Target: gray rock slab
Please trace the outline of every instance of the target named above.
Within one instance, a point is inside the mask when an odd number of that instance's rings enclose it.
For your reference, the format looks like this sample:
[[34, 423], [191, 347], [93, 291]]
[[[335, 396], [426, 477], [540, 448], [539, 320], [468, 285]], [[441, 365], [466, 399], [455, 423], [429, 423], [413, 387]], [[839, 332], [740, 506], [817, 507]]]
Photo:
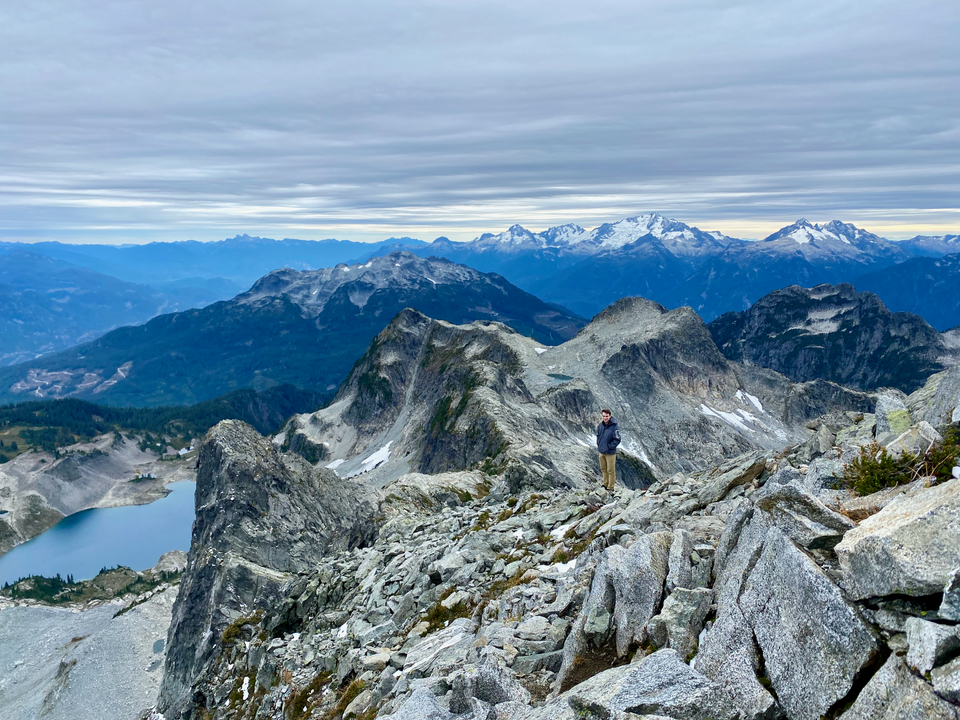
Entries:
[[396, 712], [383, 717], [383, 720], [448, 720], [454, 716], [441, 707], [435, 695], [429, 688], [422, 687], [416, 689]]
[[510, 668], [518, 675], [523, 675], [532, 673], [542, 670], [547, 670], [551, 672], [556, 672], [560, 669], [563, 659], [563, 654], [562, 650], [517, 657]]
[[829, 509], [809, 491], [795, 485], [768, 485], [754, 495], [754, 503], [772, 516], [774, 524], [797, 544], [810, 549], [827, 548], [835, 546], [841, 539], [845, 533], [855, 527], [855, 522]]
[[843, 575], [845, 589], [855, 599], [900, 594], [918, 596], [940, 593], [960, 565], [960, 480], [951, 480], [943, 484], [900, 495], [878, 512], [862, 521], [858, 527], [848, 532], [835, 549]]
[[177, 589], [173, 587], [114, 619], [121, 605], [109, 604], [80, 611], [47, 607], [11, 607], [0, 610], [0, 715], [6, 720], [34, 720], [39, 717], [55, 720], [74, 720], [78, 718], [96, 718], [104, 720], [130, 720], [155, 703], [160, 685], [165, 654], [165, 642]]
[[938, 668], [935, 668], [931, 673], [931, 677], [934, 689], [937, 694], [947, 700], [956, 704], [960, 704], [960, 656]]
[[715, 475], [706, 477], [698, 492], [698, 499], [701, 505], [707, 505], [722, 499], [729, 491], [736, 487], [747, 483], [760, 476], [766, 466], [766, 459], [764, 453], [747, 453], [717, 468]]
[[919, 618], [911, 617], [906, 620], [905, 627], [909, 649], [906, 658], [907, 664], [919, 674], [924, 675], [960, 649], [960, 627], [951, 625], [944, 625]]
[[468, 618], [460, 618], [455, 620], [447, 627], [423, 638], [420, 642], [408, 651], [404, 662], [403, 673], [413, 678], [425, 676], [432, 671], [442, 672], [447, 669], [452, 669], [460, 665], [468, 649], [472, 646], [474, 640], [475, 626]]
[[512, 701], [529, 704], [531, 699], [530, 693], [519, 683], [509, 671], [491, 662], [480, 665], [468, 665], [453, 674], [449, 681], [451, 687], [450, 710], [458, 715], [471, 711], [471, 699], [476, 699], [493, 706], [500, 703]]
[[677, 529], [674, 534], [669, 554], [669, 568], [666, 585], [671, 592], [674, 588], [690, 588], [692, 584], [692, 570], [691, 555], [693, 551], [693, 538], [687, 530]]
[[647, 627], [651, 642], [660, 648], [667, 647], [674, 649], [685, 659], [690, 657], [696, 652], [699, 633], [703, 627], [704, 620], [709, 612], [714, 592], [706, 588], [689, 589], [677, 588], [665, 599], [661, 612], [649, 621]]
[[956, 708], [938, 697], [928, 684], [912, 675], [901, 656], [893, 654], [873, 676], [848, 710], [840, 716], [840, 720], [957, 720], [960, 716]]
[[938, 613], [941, 618], [949, 620], [960, 621], [960, 568], [957, 568], [950, 577], [945, 585], [943, 597]]
[[777, 697], [789, 716], [801, 720], [817, 720], [850, 691], [857, 673], [879, 652], [877, 642], [854, 608], [845, 601], [839, 590], [809, 557], [802, 552], [779, 529], [771, 528], [765, 538], [762, 553], [748, 579], [739, 604], [752, 628], [764, 658], [764, 663]]
[[698, 654], [691, 663], [692, 667], [714, 680], [732, 705], [739, 708], [746, 720], [756, 720], [774, 716], [778, 707], [774, 698], [759, 682], [756, 674], [759, 664], [753, 632], [736, 603], [731, 602], [718, 608], [718, 617], [710, 629], [702, 634]]
[[572, 709], [589, 717], [588, 712], [607, 718], [615, 712], [625, 712], [640, 715], [656, 714], [680, 720], [723, 720], [736, 717], [736, 711], [729, 707], [715, 683], [686, 665], [675, 650], [663, 649], [632, 665], [601, 673], [568, 691], [566, 699]]
[[660, 607], [664, 585], [668, 571], [668, 559], [673, 536], [668, 532], [656, 532], [639, 538], [615, 560], [610, 562], [609, 581], [613, 587], [615, 595], [613, 618], [616, 625], [616, 644], [618, 655], [622, 657], [633, 643], [642, 643], [646, 638], [646, 624]]

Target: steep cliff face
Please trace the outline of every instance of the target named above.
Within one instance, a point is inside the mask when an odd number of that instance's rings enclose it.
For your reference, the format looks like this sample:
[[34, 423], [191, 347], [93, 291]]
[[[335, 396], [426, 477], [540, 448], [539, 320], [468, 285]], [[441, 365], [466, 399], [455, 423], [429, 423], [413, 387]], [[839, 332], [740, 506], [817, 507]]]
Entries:
[[719, 352], [702, 320], [688, 308], [669, 311], [654, 302], [627, 297], [601, 313], [574, 338], [559, 346], [545, 347], [495, 322], [459, 326], [432, 320], [415, 311], [405, 310], [380, 334], [357, 364], [330, 406], [313, 414], [295, 416], [276, 441], [281, 448], [310, 447], [308, 457], [336, 470], [343, 478], [361, 474], [370, 485], [380, 486], [408, 472], [432, 473], [476, 468], [497, 474], [513, 466], [535, 484], [578, 486], [591, 481], [596, 469], [595, 431], [601, 408], [611, 407], [622, 431], [623, 481], [634, 488], [679, 470], [692, 471], [752, 449], [777, 449], [808, 436], [805, 421], [831, 409], [871, 410], [870, 397], [821, 381], [797, 384], [772, 371], [731, 362]]
[[169, 717], [189, 716], [195, 707], [203, 707], [208, 699], [193, 690], [210, 659], [223, 649], [225, 631], [232, 622], [277, 604], [281, 586], [295, 574], [315, 565], [326, 553], [362, 546], [375, 537], [374, 508], [350, 481], [341, 480], [328, 470], [314, 468], [297, 456], [279, 454], [271, 444], [246, 424], [226, 419], [211, 430], [200, 449], [196, 493], [197, 514], [187, 566], [173, 614], [159, 707]]
[[726, 314], [708, 324], [711, 334], [723, 353], [732, 360], [771, 368], [799, 382], [819, 378], [866, 390], [882, 387], [895, 387], [909, 393], [922, 386], [927, 377], [960, 359], [960, 353], [948, 346], [943, 337], [920, 317], [909, 313], [891, 313], [875, 294], [855, 291], [851, 284], [819, 285], [810, 289], [794, 286], [773, 292], [757, 301], [748, 311]]

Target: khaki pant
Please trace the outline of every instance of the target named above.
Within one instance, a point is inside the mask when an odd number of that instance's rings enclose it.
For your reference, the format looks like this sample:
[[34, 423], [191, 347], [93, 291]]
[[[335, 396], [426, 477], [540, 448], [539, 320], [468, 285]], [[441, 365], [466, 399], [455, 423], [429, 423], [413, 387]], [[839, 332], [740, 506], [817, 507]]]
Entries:
[[599, 457], [600, 466], [603, 478], [603, 485], [608, 491], [613, 491], [615, 486], [615, 474], [616, 454], [600, 454]]

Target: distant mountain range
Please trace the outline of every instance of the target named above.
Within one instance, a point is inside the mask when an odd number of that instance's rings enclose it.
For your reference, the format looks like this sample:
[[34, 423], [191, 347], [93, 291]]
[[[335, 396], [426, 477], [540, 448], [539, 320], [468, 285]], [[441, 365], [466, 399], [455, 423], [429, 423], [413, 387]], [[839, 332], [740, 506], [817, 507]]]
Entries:
[[32, 253], [58, 259], [80, 267], [90, 268], [128, 282], [157, 285], [193, 278], [225, 278], [244, 290], [270, 271], [284, 267], [300, 270], [312, 270], [352, 261], [368, 256], [380, 247], [420, 246], [426, 244], [413, 238], [391, 238], [376, 244], [330, 239], [316, 241], [289, 239], [278, 240], [243, 235], [215, 242], [157, 242], [140, 245], [77, 245], [54, 242], [43, 242], [26, 245], [19, 243], [0, 243], [0, 255], [16, 249], [25, 249]]
[[497, 272], [519, 286], [549, 301], [560, 303], [589, 318], [620, 297], [639, 295], [671, 307], [690, 305], [708, 321], [725, 312], [743, 310], [771, 291], [794, 284], [808, 287], [823, 283], [851, 282], [863, 274], [878, 271], [904, 261], [916, 254], [941, 256], [956, 246], [958, 236], [920, 237], [901, 242], [891, 242], [855, 226], [837, 221], [817, 225], [802, 219], [757, 242], [742, 241], [717, 232], [707, 232], [651, 212], [587, 230], [577, 225], [561, 225], [536, 234], [516, 224], [501, 234], [485, 234], [468, 243], [453, 243], [444, 238], [410, 250], [416, 254], [441, 256], [490, 272]]
[[97, 271], [17, 248], [0, 255], [0, 366], [14, 364], [42, 354], [64, 349], [95, 338], [116, 327], [141, 323], [161, 313], [200, 307], [236, 294], [241, 288], [226, 280], [209, 280], [190, 278], [153, 287], [124, 281]]
[[279, 270], [266, 275], [247, 292], [230, 301], [214, 303], [206, 308], [162, 315], [140, 326], [117, 329], [94, 341], [26, 363], [0, 369], [0, 402], [66, 397], [75, 397], [113, 405], [159, 406], [196, 403], [245, 386], [260, 390], [287, 383], [306, 390], [332, 393], [373, 338], [405, 307], [415, 308], [443, 320], [459, 323], [496, 319], [546, 344], [556, 344], [573, 337], [586, 321], [559, 307], [547, 304], [495, 275], [487, 275], [444, 259], [425, 259], [400, 251], [359, 264], [344, 264], [318, 271]]
[[898, 264], [862, 276], [854, 281], [858, 289], [873, 292], [882, 298], [887, 307], [894, 311], [910, 312], [920, 315], [936, 329], [943, 331], [960, 326], [960, 252], [940, 257], [915, 257]]
[[515, 224], [500, 234], [486, 233], [469, 242], [454, 242], [442, 237], [429, 244], [406, 236], [371, 244], [336, 240], [278, 240], [240, 235], [217, 243], [183, 242], [127, 246], [0, 243], [0, 274], [0, 366], [77, 345], [119, 326], [140, 323], [161, 312], [172, 312], [231, 298], [276, 268], [311, 270], [343, 263], [356, 264], [403, 249], [424, 257], [441, 257], [482, 271], [497, 273], [523, 290], [588, 318], [622, 297], [640, 295], [669, 307], [692, 306], [707, 322], [728, 311], [743, 311], [769, 292], [785, 287], [847, 282], [876, 293], [892, 310], [918, 313], [941, 331], [960, 324], [960, 306], [952, 287], [960, 281], [960, 266], [939, 258], [960, 249], [958, 235], [922, 236], [895, 243], [844, 222], [813, 224], [801, 219], [760, 241], [743, 241], [716, 231], [707, 231], [649, 212], [588, 230], [572, 223], [534, 232]]

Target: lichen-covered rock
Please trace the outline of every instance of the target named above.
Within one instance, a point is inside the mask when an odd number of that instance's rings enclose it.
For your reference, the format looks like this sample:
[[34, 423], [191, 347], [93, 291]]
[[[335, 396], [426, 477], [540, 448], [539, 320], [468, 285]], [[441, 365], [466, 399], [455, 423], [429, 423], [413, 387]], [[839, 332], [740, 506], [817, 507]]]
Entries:
[[960, 565], [960, 480], [955, 479], [943, 484], [900, 495], [880, 511], [864, 520], [858, 527], [848, 532], [835, 549], [843, 575], [845, 588], [854, 599], [901, 594], [919, 596], [940, 593], [953, 573]]
[[928, 684], [912, 675], [901, 656], [893, 654], [868, 682], [849, 709], [840, 716], [840, 720], [957, 720], [960, 716], [956, 708], [938, 697]]
[[942, 442], [943, 438], [929, 423], [923, 421], [905, 431], [887, 445], [887, 451], [893, 458], [899, 458], [904, 452], [915, 455], [921, 455], [926, 453], [936, 444]]
[[875, 412], [877, 438], [885, 434], [892, 433], [896, 436], [908, 430], [911, 424], [910, 416], [906, 406], [899, 398], [891, 395], [883, 394], [878, 396]]
[[802, 720], [817, 720], [850, 691], [858, 672], [874, 658], [879, 648], [872, 633], [826, 575], [778, 529], [772, 527], [766, 535], [761, 554], [747, 581], [739, 603], [745, 617], [752, 627], [765, 661], [765, 667], [777, 697], [791, 718]]

